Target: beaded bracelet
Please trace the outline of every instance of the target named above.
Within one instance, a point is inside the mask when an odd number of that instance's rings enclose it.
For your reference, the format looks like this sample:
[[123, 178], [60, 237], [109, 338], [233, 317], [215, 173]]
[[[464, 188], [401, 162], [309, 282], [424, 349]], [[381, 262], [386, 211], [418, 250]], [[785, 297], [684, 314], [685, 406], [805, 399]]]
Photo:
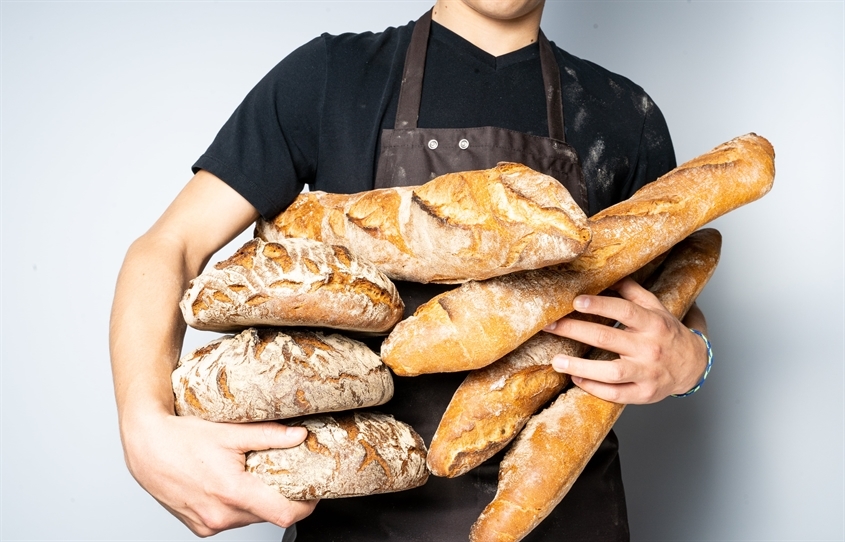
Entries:
[[701, 388], [708, 376], [712, 366], [713, 356], [711, 344], [708, 338], [700, 331], [692, 328], [689, 328], [691, 332], [701, 337], [704, 341], [706, 346], [708, 359], [705, 371], [701, 379], [692, 389], [685, 393], [681, 394], [671, 394], [672, 397], [681, 398], [690, 396]]

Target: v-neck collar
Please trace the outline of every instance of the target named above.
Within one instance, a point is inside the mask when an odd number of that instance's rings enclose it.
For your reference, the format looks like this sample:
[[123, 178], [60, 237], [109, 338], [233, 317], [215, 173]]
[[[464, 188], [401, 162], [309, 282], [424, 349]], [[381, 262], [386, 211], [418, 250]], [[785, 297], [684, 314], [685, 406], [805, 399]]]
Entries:
[[495, 56], [485, 51], [439, 23], [432, 21], [431, 26], [430, 37], [451, 48], [461, 55], [469, 56], [494, 70], [500, 70], [521, 62], [539, 58], [539, 44], [535, 42], [517, 50], [500, 56]]

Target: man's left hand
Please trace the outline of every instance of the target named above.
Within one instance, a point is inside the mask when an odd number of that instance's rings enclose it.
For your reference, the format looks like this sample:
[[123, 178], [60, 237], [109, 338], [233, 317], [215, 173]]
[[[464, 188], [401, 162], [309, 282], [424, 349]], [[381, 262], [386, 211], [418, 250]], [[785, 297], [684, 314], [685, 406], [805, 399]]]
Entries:
[[546, 331], [616, 353], [620, 358], [610, 361], [598, 361], [559, 355], [553, 357], [552, 364], [556, 371], [572, 375], [574, 383], [589, 393], [605, 400], [625, 404], [642, 404], [658, 402], [671, 394], [680, 394], [692, 389], [703, 375], [707, 361], [707, 351], [703, 339], [689, 330], [687, 326], [696, 328], [706, 334], [704, 316], [694, 304], [683, 323], [669, 313], [656, 297], [631, 279], [624, 279], [612, 287], [622, 298], [582, 295], [575, 298], [574, 307], [578, 312], [603, 316], [620, 322], [624, 327], [614, 327], [568, 318], [564, 318], [546, 327]]

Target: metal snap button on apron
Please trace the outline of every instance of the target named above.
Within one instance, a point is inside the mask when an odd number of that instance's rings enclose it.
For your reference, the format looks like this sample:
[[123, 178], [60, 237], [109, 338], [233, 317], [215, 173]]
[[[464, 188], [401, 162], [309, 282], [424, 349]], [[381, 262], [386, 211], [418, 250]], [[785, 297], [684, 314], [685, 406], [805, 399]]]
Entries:
[[429, 149], [433, 150], [437, 148], [438, 146], [438, 142], [436, 139], [432, 139], [430, 140], [429, 140], [427, 145]]
[[466, 139], [461, 139], [459, 142], [459, 148], [464, 150], [468, 148], [469, 146], [469, 141]]

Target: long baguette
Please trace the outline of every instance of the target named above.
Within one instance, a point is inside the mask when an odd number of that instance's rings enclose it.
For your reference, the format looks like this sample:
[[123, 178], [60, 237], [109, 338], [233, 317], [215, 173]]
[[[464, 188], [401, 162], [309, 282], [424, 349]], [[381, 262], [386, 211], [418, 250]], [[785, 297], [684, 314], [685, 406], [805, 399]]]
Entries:
[[[542, 521], [565, 496], [621, 413], [625, 406], [598, 399], [575, 386], [564, 393], [547, 409], [530, 419], [501, 463], [497, 494], [472, 527], [470, 542], [514, 542], [522, 539]], [[716, 230], [706, 229], [695, 233], [679, 244], [668, 257], [656, 280], [650, 289], [674, 316], [682, 318], [712, 275], [718, 262], [722, 238]], [[608, 360], [619, 356], [596, 349], [589, 354], [592, 359]]]
[[[509, 443], [537, 410], [561, 392], [569, 381], [568, 375], [556, 372], [550, 365], [551, 358], [558, 353], [581, 357], [590, 349], [589, 345], [541, 331], [505, 357], [485, 367], [470, 372], [456, 391], [445, 411], [430, 444], [427, 462], [430, 471], [437, 476], [454, 477], [466, 473], [491, 457]], [[649, 278], [665, 259], [665, 253], [633, 274], [631, 278], [640, 283]], [[608, 325], [614, 323], [603, 317], [576, 313], [571, 317]]]
[[643, 265], [713, 219], [763, 196], [771, 189], [774, 178], [774, 150], [768, 141], [754, 134], [749, 134], [730, 141], [701, 156], [682, 165], [641, 189], [630, 198], [599, 213], [589, 220], [593, 235], [590, 246], [579, 258], [567, 264], [507, 275], [480, 282], [468, 282], [433, 299], [419, 308], [415, 314], [397, 325], [382, 346], [382, 359], [397, 375], [406, 376], [435, 372], [448, 372], [474, 369], [488, 365], [518, 347], [547, 324], [573, 311], [572, 302], [578, 294], [596, 294]]

